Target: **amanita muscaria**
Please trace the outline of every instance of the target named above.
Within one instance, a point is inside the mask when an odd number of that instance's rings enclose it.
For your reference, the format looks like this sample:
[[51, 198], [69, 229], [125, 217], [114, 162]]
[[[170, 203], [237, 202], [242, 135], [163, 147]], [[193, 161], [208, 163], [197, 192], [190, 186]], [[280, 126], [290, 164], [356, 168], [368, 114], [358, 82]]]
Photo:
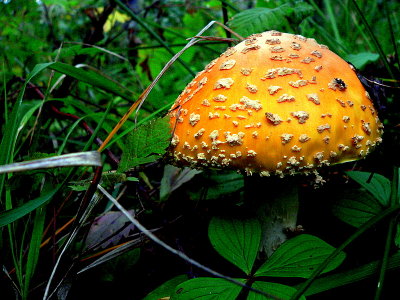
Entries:
[[175, 102], [170, 111], [170, 123], [173, 130], [172, 146], [174, 159], [177, 164], [199, 168], [223, 168], [243, 170], [249, 175], [257, 173], [262, 176], [291, 174], [299, 172], [308, 172], [324, 165], [336, 164], [359, 159], [365, 157], [373, 147], [381, 142], [382, 126], [368, 94], [359, 80], [353, 67], [323, 45], [319, 44], [313, 39], [291, 34], [274, 31], [268, 31], [260, 34], [253, 34], [234, 47], [228, 49], [209, 64], [187, 86]]
[[[351, 161], [363, 158], [380, 142], [383, 128], [369, 95], [359, 80], [353, 67], [323, 45], [317, 43], [314, 39], [306, 38], [302, 36], [274, 31], [269, 31], [259, 34], [253, 34], [237, 45], [228, 49], [204, 68], [187, 86], [170, 109], [170, 122], [173, 133], [171, 144], [171, 154], [176, 165], [207, 169], [212, 168], [239, 170], [248, 175], [259, 174], [260, 176], [279, 175], [316, 172], [319, 167]], [[288, 207], [296, 207], [296, 203], [269, 200], [269, 211], [283, 211]], [[283, 230], [287, 223], [285, 219], [290, 212], [282, 212], [280, 229], [268, 228], [272, 235]], [[270, 253], [285, 237], [275, 237], [275, 241], [269, 241]], [[277, 220], [277, 216], [268, 216], [273, 220]]]

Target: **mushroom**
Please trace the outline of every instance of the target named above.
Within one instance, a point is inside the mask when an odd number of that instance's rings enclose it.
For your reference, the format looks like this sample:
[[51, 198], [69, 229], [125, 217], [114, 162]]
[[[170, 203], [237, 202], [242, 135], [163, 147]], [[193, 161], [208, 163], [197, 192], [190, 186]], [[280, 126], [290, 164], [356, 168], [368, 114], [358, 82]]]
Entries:
[[173, 138], [171, 144], [171, 153], [175, 164], [197, 168], [214, 168], [238, 170], [248, 175], [258, 174], [262, 176], [278, 175], [282, 177], [299, 173], [315, 173], [319, 167], [352, 161], [363, 158], [380, 142], [383, 128], [368, 94], [359, 80], [353, 67], [323, 45], [317, 43], [314, 39], [292, 34], [268, 31], [263, 33], [252, 35], [237, 45], [228, 49], [209, 64], [188, 84], [170, 109], [170, 123], [173, 130]]

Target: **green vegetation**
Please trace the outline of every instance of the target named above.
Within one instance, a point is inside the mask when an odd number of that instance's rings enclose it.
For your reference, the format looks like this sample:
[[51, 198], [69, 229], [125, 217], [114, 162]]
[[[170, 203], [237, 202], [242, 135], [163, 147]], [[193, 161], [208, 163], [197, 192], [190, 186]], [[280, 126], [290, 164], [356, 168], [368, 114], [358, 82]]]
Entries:
[[[1, 80], [0, 129], [0, 281], [2, 299], [76, 299], [87, 298], [82, 291], [94, 299], [124, 298], [153, 300], [165, 297], [178, 299], [334, 299], [357, 293], [357, 299], [387, 299], [393, 295], [400, 297], [396, 280], [400, 274], [399, 172], [400, 72], [398, 49], [400, 45], [399, 1], [313, 0], [295, 1], [231, 0], [186, 1], [54, 0], [0, 0], [0, 76]], [[182, 170], [169, 165], [165, 155], [171, 136], [166, 114], [173, 102], [193, 76], [231, 44], [232, 40], [205, 38], [195, 43], [163, 69], [191, 38], [198, 35], [236, 39], [235, 35], [212, 21], [223, 23], [241, 36], [272, 29], [315, 38], [358, 68], [364, 84], [368, 87], [385, 128], [383, 143], [363, 161], [338, 165], [320, 172], [327, 182], [317, 189], [304, 177], [298, 193], [300, 208], [298, 222], [305, 232], [296, 232], [266, 260], [260, 253], [261, 227], [245, 201], [243, 176], [234, 172]], [[122, 127], [113, 133], [118, 123]]]

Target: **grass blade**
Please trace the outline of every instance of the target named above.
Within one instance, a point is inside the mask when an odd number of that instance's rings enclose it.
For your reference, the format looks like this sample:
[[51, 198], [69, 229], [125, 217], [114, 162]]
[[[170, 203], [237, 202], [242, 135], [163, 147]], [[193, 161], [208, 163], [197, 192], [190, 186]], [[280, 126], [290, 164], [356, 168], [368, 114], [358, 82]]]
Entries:
[[130, 101], [134, 100], [136, 96], [133, 92], [116, 82], [92, 70], [87, 71], [80, 68], [63, 63], [59, 62], [54, 62], [46, 65], [48, 68], [72, 77], [76, 79], [108, 92], [110, 92], [123, 98]]
[[68, 154], [40, 159], [29, 161], [20, 162], [2, 166], [0, 166], [0, 174], [4, 173], [13, 172], [18, 172], [39, 169], [61, 167], [80, 166], [84, 165], [93, 166], [102, 166], [100, 154], [96, 151], [90, 151], [88, 152], [81, 152]]
[[[101, 156], [97, 151], [76, 153], [36, 160], [31, 162], [25, 162], [13, 164], [7, 166], [3, 166], [3, 170], [8, 170], [5, 172], [11, 172], [26, 170], [31, 170], [41, 168], [49, 168], [65, 166], [90, 165], [101, 166]], [[70, 178], [69, 174], [62, 183], [58, 185], [55, 189], [35, 199], [29, 201], [16, 208], [7, 210], [1, 213], [0, 214], [0, 227], [9, 224], [33, 211], [50, 200], [65, 183]]]
[[397, 77], [395, 77], [383, 51], [383, 50], [378, 41], [376, 37], [368, 23], [364, 15], [355, 0], [352, 0], [353, 5], [356, 9], [356, 10], [367, 30], [375, 45], [376, 50], [377, 50], [384, 65], [391, 77], [391, 78], [395, 79]]
[[39, 207], [47, 202], [55, 195], [58, 190], [57, 187], [56, 189], [49, 192], [35, 199], [31, 200], [20, 206], [16, 208], [9, 210], [6, 211], [0, 214], [0, 227], [4, 226], [13, 222], [21, 218]]
[[23, 290], [22, 291], [22, 298], [27, 299], [29, 291], [30, 282], [34, 273], [38, 261], [39, 255], [40, 246], [43, 232], [45, 218], [45, 214], [46, 210], [44, 206], [40, 208], [36, 209], [36, 213], [33, 225], [32, 233], [27, 260], [26, 267]]
[[[379, 269], [380, 261], [373, 261], [373, 262], [366, 264], [354, 269], [330, 275], [320, 278], [316, 279], [310, 287], [305, 293], [305, 296], [310, 296], [336, 288], [360, 281], [368, 278], [376, 274]], [[388, 258], [387, 270], [395, 269], [400, 267], [400, 253], [398, 253]], [[301, 287], [301, 284], [294, 287], [298, 288]]]
[[[393, 241], [396, 225], [397, 224], [396, 217], [392, 217], [390, 221], [386, 239], [385, 247], [382, 260], [379, 276], [375, 297], [376, 300], [380, 299], [383, 291], [383, 284], [385, 279], [386, 271], [388, 266], [388, 262], [389, 254]], [[398, 199], [399, 195], [398, 196], [399, 185], [398, 187], [399, 179], [399, 168], [394, 166], [394, 173], [392, 182], [392, 186], [390, 198], [390, 207], [394, 207], [398, 203]]]
[[[21, 120], [20, 111], [25, 90], [30, 80], [40, 72], [46, 68], [53, 63], [51, 63], [36, 65], [28, 76], [21, 90], [15, 103], [8, 121], [5, 125], [3, 133], [3, 137], [0, 144], [0, 165], [8, 164], [12, 162], [13, 154], [15, 149], [15, 145], [18, 137], [18, 130], [20, 127]], [[6, 175], [4, 174], [0, 174], [0, 201], [2, 197]]]

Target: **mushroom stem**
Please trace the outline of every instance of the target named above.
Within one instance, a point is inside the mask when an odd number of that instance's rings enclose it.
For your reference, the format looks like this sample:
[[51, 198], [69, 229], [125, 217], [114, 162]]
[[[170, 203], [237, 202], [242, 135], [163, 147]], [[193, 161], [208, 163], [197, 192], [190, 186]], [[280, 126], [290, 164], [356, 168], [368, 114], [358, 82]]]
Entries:
[[[287, 240], [290, 233], [296, 231], [297, 227], [297, 218], [299, 207], [297, 184], [293, 177], [284, 179], [278, 178], [267, 178], [245, 177], [245, 198], [250, 200], [250, 202], [255, 208], [262, 227], [263, 236], [260, 246], [260, 255], [270, 257], [275, 250], [285, 241]], [[268, 186], [268, 193], [264, 192]], [[265, 196], [260, 197], [261, 194]]]

